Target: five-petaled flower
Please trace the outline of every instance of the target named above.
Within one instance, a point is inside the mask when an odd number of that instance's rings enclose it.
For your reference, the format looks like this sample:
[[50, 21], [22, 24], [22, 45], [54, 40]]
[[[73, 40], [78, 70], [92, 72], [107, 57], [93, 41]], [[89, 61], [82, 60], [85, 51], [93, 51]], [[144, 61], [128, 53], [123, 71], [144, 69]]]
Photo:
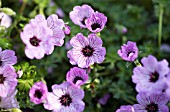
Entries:
[[45, 108], [49, 110], [53, 110], [53, 112], [82, 112], [84, 109], [85, 104], [84, 103], [82, 100], [84, 96], [84, 91], [82, 89], [76, 88], [77, 87], [71, 85], [71, 84], [67, 82], [63, 82], [62, 84], [58, 85], [56, 84], [52, 86], [52, 88], [53, 92], [48, 93], [47, 97], [47, 101], [44, 105], [44, 109]]
[[126, 45], [125, 43], [122, 47], [121, 45], [121, 50], [120, 48], [117, 52], [122, 59], [128, 61], [133, 62], [138, 56], [138, 49], [135, 42], [128, 41]]
[[147, 57], [142, 58], [141, 63], [142, 61], [143, 66], [139, 66], [135, 67], [133, 71], [133, 75], [132, 78], [133, 82], [137, 84], [136, 86], [136, 90], [139, 92], [155, 92], [159, 93], [162, 92], [161, 88], [163, 88], [165, 83], [164, 81], [163, 81], [166, 75], [168, 74], [169, 70], [168, 63], [165, 59], [161, 61], [157, 61], [157, 60], [154, 56], [150, 55]]
[[77, 64], [79, 67], [84, 68], [88, 68], [91, 64], [92, 66], [95, 62], [98, 63], [102, 63], [104, 61], [106, 53], [106, 49], [103, 47], [102, 46], [102, 42], [101, 38], [96, 35], [97, 34], [92, 34], [88, 35], [88, 38], [87, 38], [80, 33], [77, 34], [77, 35], [70, 40], [70, 43], [73, 48], [74, 49], [69, 50], [67, 53], [68, 58], [70, 58], [70, 63], [74, 65]]
[[32, 87], [29, 92], [29, 94], [31, 102], [34, 102], [35, 104], [39, 104], [44, 102], [46, 100], [47, 94], [48, 92], [47, 87], [42, 81], [40, 82], [36, 82]]

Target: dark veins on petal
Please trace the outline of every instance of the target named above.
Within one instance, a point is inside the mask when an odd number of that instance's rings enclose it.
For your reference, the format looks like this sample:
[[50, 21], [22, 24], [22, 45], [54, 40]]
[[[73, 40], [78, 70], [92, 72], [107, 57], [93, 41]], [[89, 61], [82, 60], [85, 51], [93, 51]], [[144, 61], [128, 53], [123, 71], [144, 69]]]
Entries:
[[158, 105], [153, 103], [152, 103], [146, 106], [146, 108], [147, 112], [158, 112]]
[[39, 43], [42, 41], [40, 40], [35, 36], [31, 38], [30, 39], [30, 43], [34, 46], [39, 46]]
[[42, 95], [42, 92], [40, 90], [36, 90], [34, 94], [34, 97], [38, 97], [36, 98], [41, 99]]
[[70, 106], [70, 105], [72, 102], [72, 100], [69, 94], [64, 94], [66, 95], [63, 95], [59, 98], [60, 102], [63, 106]]
[[88, 46], [87, 46], [83, 48], [82, 51], [82, 52], [85, 57], [89, 57], [93, 55], [94, 49], [92, 47]]
[[3, 74], [0, 74], [0, 84], [2, 84], [4, 82], [5, 78], [4, 76], [3, 78]]
[[150, 75], [150, 82], [156, 82], [159, 78], [159, 74], [156, 72], [152, 73]]
[[94, 23], [91, 25], [92, 29], [92, 30], [96, 30], [97, 28], [101, 28], [100, 24], [96, 23]]
[[73, 82], [75, 85], [78, 80], [82, 80], [83, 82], [83, 79], [81, 77], [77, 76], [76, 76], [73, 81]]

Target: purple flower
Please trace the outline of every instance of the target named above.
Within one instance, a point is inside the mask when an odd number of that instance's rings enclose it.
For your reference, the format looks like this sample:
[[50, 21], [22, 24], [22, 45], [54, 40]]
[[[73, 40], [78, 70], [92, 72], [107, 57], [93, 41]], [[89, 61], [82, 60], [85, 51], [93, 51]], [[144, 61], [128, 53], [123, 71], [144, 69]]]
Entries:
[[47, 88], [47, 87], [42, 81], [40, 82], [36, 82], [32, 87], [29, 92], [29, 94], [31, 102], [34, 102], [35, 104], [39, 104], [46, 100], [48, 91]]
[[18, 103], [16, 98], [15, 97], [17, 93], [17, 90], [14, 90], [5, 97], [0, 97], [0, 108], [10, 109], [13, 108], [19, 108], [19, 103]]
[[125, 106], [121, 106], [120, 109], [119, 109], [115, 112], [135, 112], [133, 106], [129, 105]]
[[90, 31], [95, 33], [99, 32], [104, 28], [107, 21], [107, 17], [103, 14], [98, 12], [95, 12], [91, 17], [86, 20], [88, 21], [85, 21], [85, 23], [87, 27]]
[[128, 32], [128, 29], [125, 27], [122, 28], [122, 33], [124, 34]]
[[67, 72], [67, 74], [66, 78], [67, 82], [68, 82], [73, 85], [77, 87], [79, 87], [85, 83], [88, 79], [88, 73], [87, 75], [86, 70], [76, 67], [72, 68], [71, 67], [70, 71]]
[[137, 104], [133, 105], [133, 106], [135, 110], [135, 112], [169, 112], [169, 109], [167, 105], [166, 107], [166, 105], [168, 101], [168, 100], [165, 94], [153, 94], [139, 93], [137, 96], [137, 100], [139, 104]]
[[85, 21], [89, 18], [91, 17], [94, 12], [94, 10], [88, 5], [83, 5], [81, 6], [76, 6], [73, 8], [73, 12], [72, 10], [69, 15], [70, 15], [70, 18], [74, 24], [78, 25], [83, 28], [87, 28], [86, 27]]
[[150, 55], [147, 57], [142, 58], [141, 63], [142, 61], [143, 66], [139, 66], [135, 67], [133, 71], [133, 75], [132, 78], [133, 82], [137, 84], [136, 86], [136, 90], [139, 92], [146, 92], [144, 91], [151, 92], [157, 92], [159, 93], [161, 89], [164, 85], [164, 81], [163, 80], [166, 74], [168, 74], [169, 70], [168, 63], [165, 59], [161, 61], [157, 61], [157, 60], [154, 56]]
[[104, 94], [103, 97], [100, 98], [98, 102], [103, 105], [106, 105], [107, 102], [111, 96], [111, 95], [107, 93], [108, 94]]
[[53, 32], [51, 29], [46, 26], [44, 26], [40, 24], [33, 24], [35, 22], [31, 22], [32, 24], [27, 24], [24, 28], [23, 32], [20, 33], [20, 34], [22, 41], [26, 44], [25, 53], [28, 58], [32, 59], [34, 58], [39, 59], [43, 58], [45, 54], [49, 55], [50, 54], [53, 52], [54, 48], [54, 43], [52, 38]]
[[84, 68], [88, 68], [91, 64], [92, 66], [95, 62], [97, 63], [101, 63], [103, 62], [105, 58], [106, 50], [103, 46], [102, 48], [102, 42], [101, 38], [99, 38], [96, 34], [92, 34], [88, 35], [88, 38], [87, 38], [80, 33], [77, 34], [77, 35], [70, 40], [70, 43], [73, 47], [73, 49], [67, 52], [67, 57], [70, 58], [70, 63], [74, 65], [74, 64], [78, 64], [79, 67]]
[[71, 31], [71, 28], [67, 25], [65, 23], [64, 32], [66, 35], [69, 35]]
[[57, 8], [56, 13], [59, 18], [63, 18], [65, 15], [62, 9], [61, 8]]
[[68, 40], [65, 44], [65, 48], [66, 50], [70, 50], [72, 47], [70, 43], [70, 40]]
[[65, 43], [64, 42], [65, 35], [63, 30], [64, 26], [64, 21], [62, 19], [58, 19], [58, 16], [55, 14], [50, 15], [47, 19], [47, 25], [52, 31], [53, 29], [53, 38], [55, 43], [53, 43], [57, 46], [61, 46]]
[[15, 69], [11, 66], [7, 65], [2, 68], [0, 68], [0, 97], [6, 97], [7, 95], [8, 94], [15, 89], [16, 86], [18, 81], [17, 81], [16, 77], [17, 79], [17, 74], [15, 73]]
[[58, 85], [56, 84], [52, 86], [52, 88], [53, 92], [49, 93], [47, 96], [47, 101], [44, 105], [44, 109], [45, 108], [49, 110], [53, 110], [53, 112], [82, 112], [84, 109], [85, 104], [84, 103], [82, 100], [84, 96], [84, 91], [71, 85], [71, 84], [67, 82], [63, 82], [62, 84]]
[[124, 60], [132, 62], [138, 57], [138, 49], [135, 42], [128, 41], [126, 45], [125, 43], [122, 47], [121, 45], [121, 49], [119, 49], [117, 53], [118, 53], [120, 57]]
[[15, 56], [15, 52], [12, 50], [3, 50], [3, 52], [0, 46], [0, 68], [6, 65], [13, 65], [17, 63], [17, 57]]

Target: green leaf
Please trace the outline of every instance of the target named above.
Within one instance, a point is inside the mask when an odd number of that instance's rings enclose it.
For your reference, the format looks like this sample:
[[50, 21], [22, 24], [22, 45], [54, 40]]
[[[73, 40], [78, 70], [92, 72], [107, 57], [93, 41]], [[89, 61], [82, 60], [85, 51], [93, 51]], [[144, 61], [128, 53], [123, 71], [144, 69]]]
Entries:
[[0, 38], [0, 47], [4, 49], [10, 49], [12, 45], [11, 44], [9, 38]]
[[32, 86], [34, 82], [33, 83], [33, 79], [25, 79], [27, 80], [23, 79], [25, 80], [21, 79], [18, 79], [18, 84], [19, 82], [18, 87], [20, 91], [28, 91], [29, 91], [29, 90]]

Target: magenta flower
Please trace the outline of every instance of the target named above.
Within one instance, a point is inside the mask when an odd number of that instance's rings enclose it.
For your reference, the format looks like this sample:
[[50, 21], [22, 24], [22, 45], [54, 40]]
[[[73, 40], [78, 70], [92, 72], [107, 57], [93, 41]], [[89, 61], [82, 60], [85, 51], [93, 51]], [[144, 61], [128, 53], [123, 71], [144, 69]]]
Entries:
[[25, 53], [28, 58], [32, 59], [34, 58], [39, 59], [43, 58], [45, 54], [49, 55], [50, 54], [53, 52], [54, 48], [54, 43], [52, 38], [53, 32], [50, 28], [43, 26], [40, 24], [27, 24], [24, 28], [23, 32], [20, 33], [20, 34], [22, 41], [26, 44]]
[[50, 110], [54, 110], [51, 112], [82, 112], [84, 109], [85, 104], [84, 103], [82, 100], [84, 96], [84, 91], [71, 85], [71, 84], [67, 82], [63, 82], [62, 84], [58, 85], [56, 84], [52, 86], [52, 88], [53, 92], [49, 93], [47, 96], [47, 101], [44, 105], [44, 108]]
[[98, 12], [95, 12], [91, 17], [86, 20], [88, 21], [85, 21], [86, 26], [91, 32], [95, 33], [99, 32], [104, 28], [107, 21], [107, 17], [103, 14]]
[[58, 19], [58, 16], [55, 14], [50, 15], [47, 19], [47, 26], [53, 31], [53, 35], [54, 43], [56, 46], [61, 46], [65, 43], [64, 42], [65, 35], [63, 30], [64, 26], [64, 21], [62, 19]]
[[77, 64], [78, 64], [79, 67], [84, 68], [88, 68], [91, 64], [92, 66], [95, 62], [97, 63], [101, 63], [103, 62], [105, 58], [106, 50], [103, 46], [102, 48], [102, 42], [101, 38], [99, 38], [96, 34], [92, 34], [88, 35], [88, 38], [87, 38], [80, 33], [78, 34], [70, 40], [70, 43], [73, 47], [73, 49], [67, 52], [67, 57], [70, 58], [70, 63], [74, 65]]
[[139, 104], [137, 104], [133, 105], [133, 106], [135, 110], [135, 112], [169, 112], [169, 109], [167, 105], [166, 107], [167, 101], [168, 103], [168, 99], [165, 94], [153, 94], [139, 93], [137, 96], [137, 100]]
[[133, 75], [132, 78], [133, 82], [137, 84], [136, 86], [136, 90], [139, 92], [157, 92], [159, 93], [160, 91], [162, 87], [163, 89], [164, 84], [165, 84], [163, 80], [164, 79], [166, 74], [168, 74], [169, 70], [168, 63], [165, 59], [161, 61], [157, 61], [157, 60], [154, 56], [150, 55], [147, 57], [142, 58], [141, 63], [142, 61], [143, 66], [139, 66], [135, 67], [133, 71]]
[[120, 57], [124, 60], [132, 62], [138, 57], [138, 49], [135, 42], [128, 41], [126, 45], [125, 43], [122, 47], [121, 45], [121, 49], [119, 49], [117, 53], [118, 53]]
[[42, 81], [40, 82], [36, 82], [32, 87], [29, 92], [29, 94], [31, 102], [34, 102], [35, 104], [39, 104], [46, 100], [48, 91], [47, 87]]
[[120, 109], [119, 109], [115, 112], [135, 112], [133, 106], [129, 105], [125, 105], [127, 106], [121, 106]]
[[0, 97], [6, 97], [7, 95], [8, 94], [15, 89], [16, 86], [18, 81], [16, 78], [17, 78], [17, 74], [15, 73], [15, 69], [11, 66], [7, 65], [2, 68], [0, 68]]
[[0, 68], [6, 65], [13, 65], [17, 63], [17, 57], [15, 56], [15, 52], [12, 50], [3, 50], [3, 52], [0, 46]]
[[77, 87], [79, 87], [85, 83], [88, 79], [88, 73], [87, 75], [86, 70], [76, 67], [72, 68], [71, 67], [70, 71], [67, 72], [67, 74], [66, 78], [67, 82], [68, 82], [73, 85]]
[[87, 28], [86, 27], [85, 21], [89, 18], [91, 17], [94, 12], [94, 10], [88, 5], [83, 5], [81, 6], [76, 6], [73, 8], [73, 12], [72, 10], [69, 15], [70, 15], [70, 18], [74, 24], [78, 25], [83, 28]]
[[19, 103], [18, 103], [16, 98], [15, 97], [17, 93], [17, 90], [12, 90], [14, 91], [10, 91], [12, 92], [10, 93], [5, 97], [0, 97], [0, 108], [10, 109], [13, 108], [19, 108]]

